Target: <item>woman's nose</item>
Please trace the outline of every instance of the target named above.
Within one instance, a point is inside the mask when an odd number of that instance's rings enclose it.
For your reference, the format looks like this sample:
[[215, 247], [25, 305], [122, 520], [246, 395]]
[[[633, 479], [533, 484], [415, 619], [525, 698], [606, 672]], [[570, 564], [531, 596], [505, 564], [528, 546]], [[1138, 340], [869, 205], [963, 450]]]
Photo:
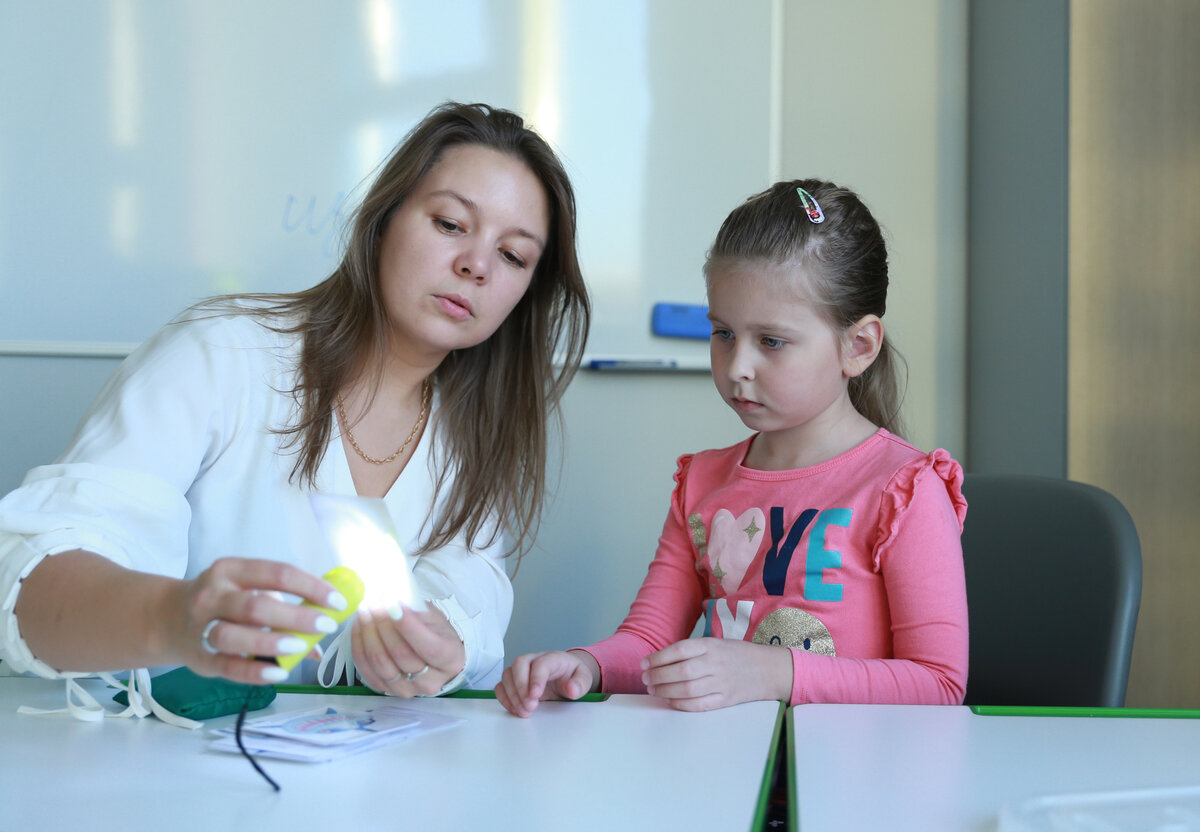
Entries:
[[454, 268], [456, 273], [461, 277], [472, 279], [482, 282], [486, 277], [486, 256], [475, 247], [470, 247], [463, 250], [456, 259]]

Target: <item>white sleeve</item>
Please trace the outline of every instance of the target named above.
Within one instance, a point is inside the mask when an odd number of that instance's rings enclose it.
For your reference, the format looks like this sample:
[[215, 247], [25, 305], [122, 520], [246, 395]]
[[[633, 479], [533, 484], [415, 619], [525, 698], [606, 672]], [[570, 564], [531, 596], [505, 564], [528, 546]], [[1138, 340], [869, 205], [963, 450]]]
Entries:
[[419, 591], [445, 615], [463, 642], [467, 654], [463, 672], [444, 686], [443, 693], [463, 687], [488, 690], [499, 681], [504, 661], [504, 636], [512, 613], [513, 594], [510, 581], [505, 570], [503, 541], [499, 540], [490, 547], [474, 550], [454, 545], [417, 557], [413, 572]]
[[32, 656], [20, 636], [13, 610], [22, 580], [44, 557], [79, 548], [107, 557], [125, 567], [182, 578], [188, 565], [188, 530], [192, 513], [185, 494], [209, 455], [219, 452], [213, 441], [222, 434], [220, 382], [222, 376], [236, 375], [229, 366], [219, 368], [204, 345], [215, 323], [171, 325], [130, 355], [104, 388], [59, 462], [31, 470], [19, 488], [0, 500], [0, 656], [18, 670], [60, 676]]
[[189, 507], [183, 495], [152, 475], [83, 463], [46, 465], [31, 471], [20, 488], [0, 502], [0, 656], [20, 672], [31, 671], [51, 679], [61, 675], [32, 656], [19, 633], [14, 611], [21, 582], [46, 557], [78, 548], [102, 555], [123, 566], [178, 576], [186, 569]]

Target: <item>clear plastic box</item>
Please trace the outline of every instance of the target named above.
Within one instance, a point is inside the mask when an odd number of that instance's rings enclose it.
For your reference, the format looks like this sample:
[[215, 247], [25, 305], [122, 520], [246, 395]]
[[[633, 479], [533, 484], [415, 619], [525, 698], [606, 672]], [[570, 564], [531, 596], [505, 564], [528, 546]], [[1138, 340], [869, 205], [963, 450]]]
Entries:
[[1035, 798], [1003, 806], [996, 832], [1200, 832], [1200, 785], [1194, 786], [1055, 795]]

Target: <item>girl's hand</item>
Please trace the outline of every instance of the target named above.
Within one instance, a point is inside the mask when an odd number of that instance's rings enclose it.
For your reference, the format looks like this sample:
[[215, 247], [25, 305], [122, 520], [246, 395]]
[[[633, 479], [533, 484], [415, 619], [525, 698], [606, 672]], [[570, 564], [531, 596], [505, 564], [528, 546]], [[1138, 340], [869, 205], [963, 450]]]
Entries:
[[731, 639], [699, 638], [680, 641], [642, 659], [643, 678], [650, 694], [664, 699], [675, 709], [687, 711], [705, 711], [749, 701], [777, 699], [786, 701], [790, 699], [793, 681], [791, 652], [784, 648]]
[[400, 619], [393, 621], [387, 612], [359, 609], [352, 631], [352, 647], [354, 660], [363, 682], [373, 689], [390, 695], [408, 698], [418, 695], [435, 695], [465, 667], [465, 647], [456, 632], [440, 610], [431, 606], [425, 612], [418, 612], [405, 608]]
[[561, 699], [576, 699], [597, 688], [600, 676], [599, 668], [594, 658], [585, 651], [555, 651], [526, 654], [517, 657], [503, 673], [501, 681], [495, 688], [497, 699], [511, 713], [520, 717], [529, 717], [542, 700]]
[[257, 685], [284, 681], [289, 672], [268, 661], [260, 661], [255, 658], [288, 655], [305, 650], [306, 646], [293, 632], [325, 635], [336, 630], [336, 622], [320, 611], [284, 600], [277, 593], [290, 593], [325, 608], [346, 609], [346, 599], [324, 580], [287, 563], [262, 559], [221, 558], [194, 579], [178, 583], [182, 599], [177, 604], [174, 599], [164, 619], [171, 623], [164, 630], [168, 640], [167, 651], [202, 676], [221, 676], [233, 681]]

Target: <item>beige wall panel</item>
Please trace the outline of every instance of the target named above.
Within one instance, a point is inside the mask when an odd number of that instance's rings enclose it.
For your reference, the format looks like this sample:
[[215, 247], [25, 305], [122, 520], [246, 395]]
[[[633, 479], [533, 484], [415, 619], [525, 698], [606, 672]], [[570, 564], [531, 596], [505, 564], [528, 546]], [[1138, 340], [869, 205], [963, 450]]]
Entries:
[[1071, 5], [1071, 56], [1069, 424], [1069, 477], [1101, 486], [1121, 499], [1135, 519], [1143, 547], [1144, 588], [1128, 696], [1130, 706], [1200, 707], [1200, 451], [1200, 182], [1200, 0], [1145, 2], [1138, 0], [1090, 0]]
[[903, 414], [910, 441], [923, 448], [945, 447], [961, 460], [965, 452], [966, 190], [966, 134], [967, 0], [913, 0], [906, 2], [829, 3], [816, 0], [783, 0], [784, 31], [780, 178], [823, 177], [858, 191], [884, 228], [889, 249], [891, 282], [885, 325], [910, 367]]

